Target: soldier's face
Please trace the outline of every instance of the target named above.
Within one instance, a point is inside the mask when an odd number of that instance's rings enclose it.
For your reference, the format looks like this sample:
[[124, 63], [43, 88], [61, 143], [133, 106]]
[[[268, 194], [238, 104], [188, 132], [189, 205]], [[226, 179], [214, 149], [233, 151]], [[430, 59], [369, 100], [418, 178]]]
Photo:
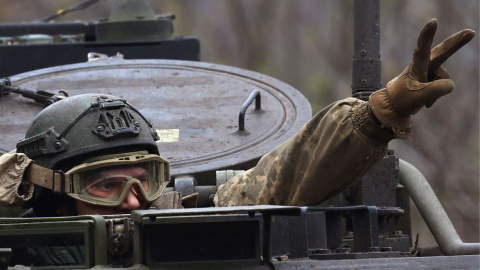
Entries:
[[[146, 170], [140, 167], [129, 167], [127, 168], [117, 168], [101, 171], [90, 176], [85, 180], [86, 192], [97, 197], [104, 198], [108, 198], [120, 192], [119, 188], [124, 180], [124, 176], [130, 176], [141, 181], [144, 189], [148, 190], [148, 182], [143, 180], [146, 175]], [[86, 215], [97, 214], [102, 215], [125, 214], [130, 214], [131, 211], [141, 209], [146, 209], [149, 205], [138, 193], [133, 185], [128, 192], [126, 198], [120, 205], [113, 207], [100, 206], [87, 203], [77, 200], [75, 204], [78, 215]]]

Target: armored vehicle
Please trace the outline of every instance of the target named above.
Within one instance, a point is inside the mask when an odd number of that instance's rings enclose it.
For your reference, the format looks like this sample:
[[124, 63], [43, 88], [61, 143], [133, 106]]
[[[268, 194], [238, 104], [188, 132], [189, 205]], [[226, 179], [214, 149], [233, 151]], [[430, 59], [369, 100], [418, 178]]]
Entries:
[[[136, 210], [128, 215], [96, 215], [41, 218], [18, 218], [23, 209], [2, 207], [0, 219], [0, 269], [273, 269], [416, 269], [476, 269], [480, 267], [480, 243], [463, 243], [432, 189], [421, 172], [409, 163], [398, 158], [392, 151], [367, 175], [357, 184], [327, 203], [313, 207], [259, 205], [213, 208], [213, 197], [218, 187], [236, 174], [254, 166], [261, 156], [290, 138], [311, 117], [312, 111], [307, 99], [298, 91], [280, 80], [253, 71], [200, 61], [200, 41], [195, 37], [172, 38], [174, 14], [154, 14], [147, 1], [132, 1], [117, 1], [109, 20], [82, 22], [36, 22], [21, 24], [0, 24], [0, 53], [2, 57], [0, 89], [0, 154], [4, 154], [15, 148], [36, 114], [44, 108], [69, 96], [87, 93], [98, 93], [118, 96], [128, 100], [153, 122], [160, 137], [157, 143], [161, 155], [170, 161], [171, 180], [165, 191], [178, 191], [184, 196], [198, 193], [197, 199], [181, 209], [157, 210]], [[357, 1], [354, 5], [355, 41], [352, 83], [352, 96], [366, 100], [369, 94], [380, 88], [379, 25], [379, 0]], [[410, 200], [414, 202], [438, 243], [438, 248], [422, 248], [411, 229]], [[96, 1], [85, 1], [57, 14], [82, 8]]]

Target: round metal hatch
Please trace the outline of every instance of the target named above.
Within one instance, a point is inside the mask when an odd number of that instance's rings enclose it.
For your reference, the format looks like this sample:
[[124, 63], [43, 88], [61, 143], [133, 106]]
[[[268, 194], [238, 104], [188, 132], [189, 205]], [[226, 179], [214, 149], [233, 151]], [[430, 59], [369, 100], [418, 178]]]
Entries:
[[[11, 77], [12, 84], [20, 87], [53, 92], [64, 90], [71, 96], [86, 93], [103, 93], [115, 95], [126, 99], [143, 114], [152, 121], [161, 138], [157, 143], [162, 156], [171, 161], [171, 175], [192, 174], [220, 169], [225, 169], [257, 159], [295, 134], [311, 116], [311, 107], [303, 95], [290, 86], [273, 78], [254, 72], [232, 67], [200, 62], [169, 60], [128, 60], [109, 58], [85, 63], [61, 66], [28, 72]], [[15, 148], [16, 144], [24, 135], [35, 115], [42, 109], [42, 105], [13, 93], [0, 98], [0, 147], [4, 152]], [[254, 90], [258, 90], [261, 97], [261, 110], [255, 110], [255, 101], [247, 110], [245, 116], [245, 130], [239, 133], [239, 113], [244, 103]]]

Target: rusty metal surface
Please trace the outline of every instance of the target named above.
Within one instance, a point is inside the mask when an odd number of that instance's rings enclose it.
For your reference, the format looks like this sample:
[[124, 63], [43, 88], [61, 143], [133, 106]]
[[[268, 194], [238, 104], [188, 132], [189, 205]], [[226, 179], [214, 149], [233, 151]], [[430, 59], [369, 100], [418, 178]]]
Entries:
[[[10, 77], [12, 84], [26, 88], [56, 92], [63, 89], [71, 96], [86, 93], [107, 93], [125, 98], [148, 118], [153, 122], [161, 137], [158, 145], [161, 155], [171, 161], [172, 175], [188, 174], [225, 168], [257, 159], [295, 134], [311, 116], [311, 108], [304, 96], [292, 87], [271, 77], [242, 69], [207, 63], [172, 60], [127, 60], [111, 58], [85, 63], [61, 66], [28, 72]], [[20, 96], [11, 93], [0, 99], [0, 149], [4, 152], [14, 149], [16, 144], [24, 135], [26, 130], [36, 114], [41, 110], [42, 106]], [[261, 110], [256, 112], [254, 107], [248, 109], [245, 116], [245, 131], [238, 132], [238, 116], [243, 104], [254, 90], [258, 90], [262, 96]]]

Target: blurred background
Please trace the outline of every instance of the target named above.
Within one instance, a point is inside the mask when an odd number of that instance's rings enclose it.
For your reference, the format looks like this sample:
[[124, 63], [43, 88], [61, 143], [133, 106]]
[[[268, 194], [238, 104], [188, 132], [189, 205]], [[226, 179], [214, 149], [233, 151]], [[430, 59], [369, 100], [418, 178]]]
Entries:
[[[201, 42], [201, 61], [233, 66], [255, 71], [277, 78], [293, 86], [308, 98], [315, 113], [328, 104], [351, 95], [351, 71], [353, 48], [353, 0], [278, 0], [274, 1], [262, 0], [151, 0], [156, 13], [175, 13], [174, 36], [197, 36]], [[434, 41], [435, 45], [456, 32], [469, 27], [477, 32], [477, 36], [444, 64], [456, 86], [455, 90], [445, 98], [440, 99], [431, 109], [423, 110], [414, 117], [413, 141], [394, 141], [390, 146], [398, 157], [414, 165], [423, 172], [437, 194], [462, 239], [466, 242], [479, 242], [479, 37], [479, 0], [381, 0], [381, 40], [382, 80], [383, 87], [391, 79], [403, 71], [410, 61], [418, 34], [425, 23], [432, 18], [438, 18], [438, 30]], [[0, 22], [32, 21], [53, 14], [58, 10], [82, 2], [70, 0], [0, 0]], [[103, 0], [85, 10], [70, 13], [57, 20], [94, 20], [108, 17], [114, 0]], [[419, 245], [426, 246], [436, 244], [418, 213], [413, 211], [413, 234], [419, 233]]]

